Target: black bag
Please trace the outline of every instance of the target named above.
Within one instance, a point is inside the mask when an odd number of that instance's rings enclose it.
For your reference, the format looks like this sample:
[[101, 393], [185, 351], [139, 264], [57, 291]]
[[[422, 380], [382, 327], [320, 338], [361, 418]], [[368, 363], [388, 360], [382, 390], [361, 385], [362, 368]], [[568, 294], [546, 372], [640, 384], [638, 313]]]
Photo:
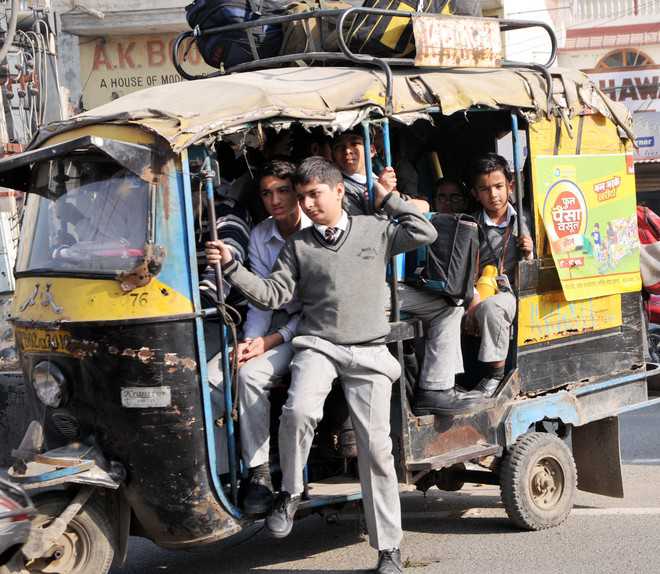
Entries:
[[479, 226], [474, 218], [465, 214], [436, 214], [429, 214], [430, 221], [436, 229], [438, 236], [434, 243], [417, 249], [414, 262], [406, 262], [406, 283], [440, 292], [456, 305], [468, 303], [472, 298], [477, 273], [479, 246]]
[[[279, 54], [282, 41], [282, 25], [265, 25], [252, 28], [248, 31], [239, 30], [196, 36], [196, 43], [205, 62], [212, 67], [219, 68], [223, 65], [228, 68], [260, 58], [274, 57]], [[194, 30], [198, 25], [200, 30], [255, 20], [262, 16], [268, 16], [283, 13], [286, 4], [272, 0], [196, 0], [185, 8], [188, 23]]]
[[[352, 52], [371, 55], [377, 57], [414, 57], [415, 50], [412, 19], [405, 17], [396, 17], [366, 14], [358, 14], [350, 27], [347, 37], [347, 42]], [[446, 4], [448, 0], [365, 0], [362, 7], [424, 13], [440, 13]]]

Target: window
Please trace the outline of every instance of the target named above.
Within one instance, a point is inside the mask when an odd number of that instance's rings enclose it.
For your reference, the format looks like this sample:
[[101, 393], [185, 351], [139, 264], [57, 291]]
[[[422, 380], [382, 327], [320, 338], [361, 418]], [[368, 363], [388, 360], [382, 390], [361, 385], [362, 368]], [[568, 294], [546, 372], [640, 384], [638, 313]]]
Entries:
[[141, 260], [147, 236], [147, 224], [149, 209], [149, 185], [127, 169], [111, 161], [87, 157], [83, 161], [76, 159], [59, 159], [42, 163], [35, 171], [31, 193], [26, 206], [23, 227], [25, 233], [17, 258], [16, 272], [107, 273], [130, 270]]
[[598, 70], [605, 70], [613, 68], [635, 67], [651, 65], [654, 65], [653, 60], [643, 52], [635, 49], [619, 49], [609, 53], [599, 61], [595, 68]]

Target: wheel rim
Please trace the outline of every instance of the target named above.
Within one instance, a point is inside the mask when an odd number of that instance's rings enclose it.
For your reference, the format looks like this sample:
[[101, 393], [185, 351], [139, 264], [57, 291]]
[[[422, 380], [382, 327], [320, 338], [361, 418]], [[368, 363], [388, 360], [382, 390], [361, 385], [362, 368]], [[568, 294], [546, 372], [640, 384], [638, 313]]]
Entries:
[[535, 464], [530, 475], [529, 491], [531, 495], [531, 498], [535, 505], [542, 510], [550, 510], [555, 507], [562, 497], [565, 485], [565, 479], [563, 469], [557, 458], [546, 456], [539, 459]]
[[[43, 557], [26, 563], [27, 572], [49, 574], [74, 574], [83, 570], [89, 560], [92, 546], [90, 536], [82, 526], [74, 518], [69, 524], [66, 530], [47, 551]], [[38, 525], [41, 529], [50, 525], [50, 521]]]

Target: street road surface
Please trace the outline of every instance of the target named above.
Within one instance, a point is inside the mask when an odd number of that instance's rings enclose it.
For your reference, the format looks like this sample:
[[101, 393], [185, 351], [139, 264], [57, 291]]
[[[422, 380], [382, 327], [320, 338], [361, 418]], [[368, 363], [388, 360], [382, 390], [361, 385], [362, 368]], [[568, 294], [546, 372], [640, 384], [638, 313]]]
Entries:
[[[442, 493], [433, 487], [425, 497], [420, 493], [407, 493], [402, 496], [405, 536], [402, 546], [406, 574], [473, 574], [478, 571], [487, 574], [563, 574], [660, 573], [660, 404], [650, 408], [627, 415], [621, 419], [622, 453], [626, 494], [625, 499], [614, 499], [579, 492], [572, 515], [563, 526], [542, 532], [521, 532], [512, 526], [502, 507], [498, 487], [469, 485], [458, 493]], [[175, 552], [163, 550], [142, 539], [131, 539], [127, 567], [112, 569], [111, 574], [352, 574], [368, 571], [375, 565], [376, 555], [361, 532], [355, 511], [347, 510], [337, 524], [327, 524], [321, 517], [312, 516], [296, 523], [289, 539], [276, 541], [261, 532], [250, 541], [232, 548], [207, 549], [194, 552]]]

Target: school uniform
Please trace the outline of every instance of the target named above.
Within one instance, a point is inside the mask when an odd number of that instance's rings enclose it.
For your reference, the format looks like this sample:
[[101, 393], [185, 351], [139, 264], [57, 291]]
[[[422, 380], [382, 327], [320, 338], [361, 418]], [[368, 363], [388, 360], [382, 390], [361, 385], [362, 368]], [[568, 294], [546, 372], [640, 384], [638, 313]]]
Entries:
[[[400, 311], [423, 321], [425, 334], [424, 341], [425, 346], [424, 359], [418, 380], [418, 388], [426, 390], [446, 390], [454, 387], [456, 375], [464, 372], [460, 337], [461, 323], [464, 312], [464, 307], [450, 305], [444, 297], [432, 291], [403, 283], [399, 283], [397, 287]], [[344, 200], [344, 207], [350, 214], [366, 215], [370, 212], [368, 201], [366, 176], [361, 174], [343, 175], [345, 191]], [[402, 196], [404, 202], [411, 198]]]
[[[243, 461], [250, 469], [269, 462], [270, 438], [270, 404], [268, 393], [269, 388], [289, 373], [289, 366], [294, 353], [291, 341], [296, 332], [301, 310], [300, 303], [294, 298], [277, 311], [269, 309], [261, 309], [249, 304], [243, 332], [244, 339], [253, 339], [277, 332], [281, 335], [283, 343], [248, 361], [238, 370], [238, 391], [239, 421], [241, 436], [241, 452]], [[275, 219], [270, 217], [254, 227], [250, 235], [249, 252], [249, 260], [252, 271], [261, 277], [268, 277], [286, 241], [279, 231]], [[301, 211], [300, 230], [309, 227], [313, 222]]]
[[391, 385], [400, 375], [399, 363], [382, 344], [390, 329], [384, 310], [388, 296], [383, 279], [391, 256], [433, 242], [436, 236], [434, 228], [415, 207], [390, 194], [383, 203], [383, 212], [397, 220], [363, 216], [342, 216], [345, 228], [335, 233], [327, 233], [313, 226], [298, 232], [286, 242], [269, 278], [261, 279], [233, 260], [225, 269], [226, 278], [259, 308], [277, 308], [289, 301], [296, 293], [303, 308], [297, 335], [292, 341], [295, 353], [291, 366], [292, 379], [288, 397], [281, 416], [279, 437], [282, 490], [295, 496], [303, 491], [302, 471], [310, 450], [315, 428], [322, 416], [323, 404], [336, 378], [342, 384], [356, 433], [361, 485], [364, 499], [365, 514], [371, 545], [380, 550], [398, 548], [402, 537], [398, 485], [393, 459], [389, 420]]
[[[511, 335], [511, 327], [515, 318], [517, 306], [517, 299], [513, 290], [501, 291], [479, 303], [475, 311], [475, 315], [481, 338], [478, 360], [486, 363], [503, 361], [507, 358]], [[481, 210], [476, 216], [482, 231], [480, 245], [480, 274], [486, 264], [498, 267], [498, 273], [507, 275], [512, 289], [515, 285], [516, 273], [520, 253], [517, 243], [518, 239], [517, 212], [512, 205], [508, 204], [506, 218], [499, 224], [494, 223], [485, 211]], [[529, 235], [529, 231], [523, 220], [523, 235]]]

